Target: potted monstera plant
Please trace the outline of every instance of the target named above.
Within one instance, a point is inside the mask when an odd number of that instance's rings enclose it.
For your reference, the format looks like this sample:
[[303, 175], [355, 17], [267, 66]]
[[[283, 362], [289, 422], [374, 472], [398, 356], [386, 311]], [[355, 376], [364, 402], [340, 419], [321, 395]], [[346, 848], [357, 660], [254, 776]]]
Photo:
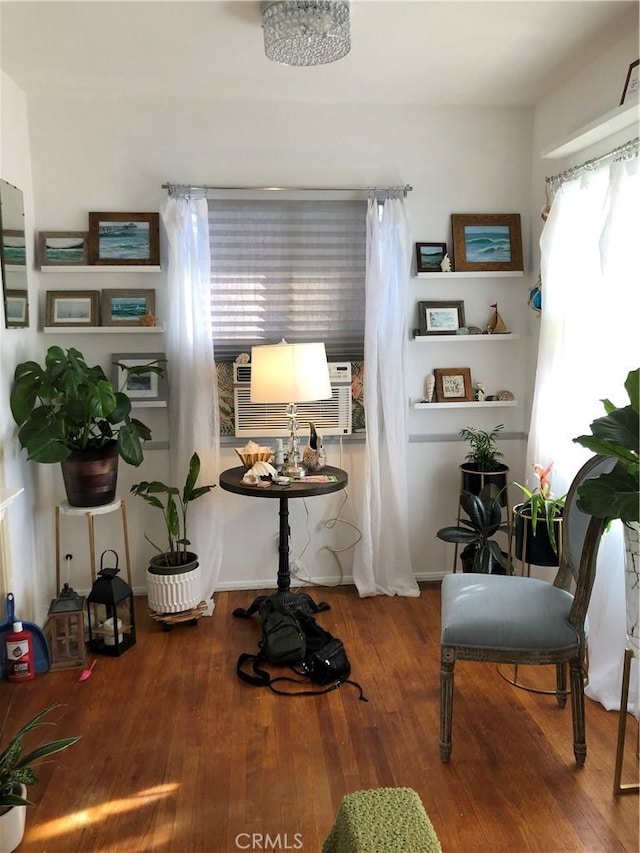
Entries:
[[198, 554], [190, 550], [191, 542], [188, 538], [188, 511], [192, 502], [210, 492], [215, 485], [197, 485], [201, 464], [198, 454], [193, 452], [189, 465], [185, 483], [182, 489], [159, 481], [144, 481], [131, 487], [131, 493], [141, 498], [161, 512], [167, 537], [167, 547], [160, 547], [145, 534], [147, 540], [158, 553], [151, 557], [147, 573], [147, 594], [150, 608], [157, 613], [174, 613], [189, 610], [197, 605], [200, 599], [200, 579]]
[[25, 830], [26, 807], [34, 804], [26, 798], [27, 786], [38, 783], [38, 777], [33, 769], [33, 765], [54, 754], [67, 748], [77, 741], [78, 737], [63, 738], [42, 744], [25, 754], [23, 740], [31, 731], [51, 724], [43, 719], [59, 706], [53, 705], [38, 713], [14, 734], [5, 741], [5, 731], [9, 708], [0, 727], [0, 852], [10, 853], [20, 844]]
[[[143, 460], [142, 443], [151, 438], [151, 432], [143, 422], [131, 416], [132, 404], [126, 393], [115, 388], [100, 366], [89, 366], [81, 352], [73, 348], [66, 350], [53, 345], [47, 351], [43, 365], [30, 361], [17, 364], [10, 396], [11, 413], [19, 428], [18, 439], [31, 461], [46, 463], [61, 463], [67, 497], [71, 505], [86, 507], [106, 504], [114, 501], [117, 481], [117, 465], [119, 457], [129, 464], [139, 466]], [[164, 365], [156, 360], [147, 364], [129, 367], [122, 365], [128, 376], [164, 372]]]
[[493, 538], [497, 532], [508, 533], [509, 525], [502, 522], [502, 510], [497, 487], [490, 483], [483, 487], [478, 495], [464, 490], [460, 497], [460, 505], [469, 518], [461, 518], [458, 525], [443, 527], [437, 531], [437, 537], [444, 541], [464, 546], [460, 556], [464, 571], [497, 574], [506, 574], [508, 569], [508, 554], [502, 550], [497, 540]]

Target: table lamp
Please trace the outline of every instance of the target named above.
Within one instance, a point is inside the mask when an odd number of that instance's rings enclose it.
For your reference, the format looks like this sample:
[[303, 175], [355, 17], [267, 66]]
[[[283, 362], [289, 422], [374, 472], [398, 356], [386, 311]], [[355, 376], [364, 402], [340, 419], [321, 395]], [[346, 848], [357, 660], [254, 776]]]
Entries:
[[299, 479], [305, 477], [305, 470], [300, 463], [297, 416], [297, 403], [331, 399], [332, 392], [324, 343], [303, 343], [289, 344], [284, 339], [278, 344], [252, 347], [251, 358], [251, 403], [286, 403], [285, 415], [289, 420], [289, 439], [285, 463], [282, 473], [286, 476]]

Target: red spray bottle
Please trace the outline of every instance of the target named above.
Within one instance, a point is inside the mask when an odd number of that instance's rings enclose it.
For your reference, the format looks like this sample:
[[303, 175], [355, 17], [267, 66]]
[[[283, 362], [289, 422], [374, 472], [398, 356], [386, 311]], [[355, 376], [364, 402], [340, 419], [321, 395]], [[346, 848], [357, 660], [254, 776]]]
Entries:
[[12, 682], [26, 681], [35, 678], [35, 667], [34, 663], [32, 637], [31, 632], [24, 630], [22, 623], [17, 621], [13, 623], [13, 631], [6, 634], [6, 655], [8, 680]]

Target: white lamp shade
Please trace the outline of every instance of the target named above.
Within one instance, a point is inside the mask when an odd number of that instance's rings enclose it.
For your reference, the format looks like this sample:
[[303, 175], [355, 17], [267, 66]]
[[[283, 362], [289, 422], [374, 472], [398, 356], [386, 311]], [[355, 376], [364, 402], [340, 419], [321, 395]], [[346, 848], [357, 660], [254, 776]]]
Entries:
[[324, 343], [307, 343], [289, 344], [284, 340], [278, 344], [252, 347], [251, 358], [251, 402], [260, 403], [300, 403], [332, 398], [332, 393]]

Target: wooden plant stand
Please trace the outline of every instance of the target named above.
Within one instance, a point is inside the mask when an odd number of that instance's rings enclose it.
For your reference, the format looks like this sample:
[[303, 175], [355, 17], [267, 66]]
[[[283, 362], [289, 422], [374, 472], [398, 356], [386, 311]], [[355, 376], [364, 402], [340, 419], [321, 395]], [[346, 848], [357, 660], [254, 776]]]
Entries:
[[193, 626], [197, 625], [198, 620], [207, 612], [207, 602], [201, 601], [197, 606], [188, 610], [174, 613], [161, 613], [151, 610], [149, 612], [153, 620], [162, 623], [163, 631], [170, 631], [173, 625], [186, 622]]

